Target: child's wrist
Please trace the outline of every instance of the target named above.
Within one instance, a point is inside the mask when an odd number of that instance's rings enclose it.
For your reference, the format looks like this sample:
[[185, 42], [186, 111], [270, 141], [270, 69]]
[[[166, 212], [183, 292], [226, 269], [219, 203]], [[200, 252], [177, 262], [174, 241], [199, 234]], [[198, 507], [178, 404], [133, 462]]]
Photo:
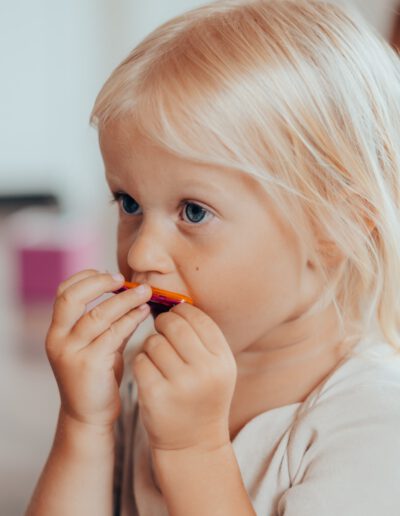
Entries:
[[114, 452], [115, 446], [115, 439], [113, 425], [96, 425], [82, 422], [74, 418], [70, 415], [61, 407], [60, 407], [55, 444], [68, 447], [68, 449], [77, 451], [79, 454], [101, 456], [107, 455]]
[[203, 458], [207, 455], [215, 455], [219, 453], [223, 453], [232, 447], [232, 441], [228, 440], [211, 446], [207, 443], [200, 443], [198, 445], [176, 450], [172, 449], [170, 450], [151, 447], [151, 454], [155, 463], [166, 464], [172, 463], [175, 465], [177, 461], [187, 459], [190, 461], [198, 457]]
[[114, 423], [102, 424], [97, 424], [83, 421], [78, 418], [71, 415], [61, 404], [59, 415], [59, 424], [67, 425], [73, 428], [77, 431], [82, 431], [90, 434], [102, 436], [113, 435], [114, 431]]

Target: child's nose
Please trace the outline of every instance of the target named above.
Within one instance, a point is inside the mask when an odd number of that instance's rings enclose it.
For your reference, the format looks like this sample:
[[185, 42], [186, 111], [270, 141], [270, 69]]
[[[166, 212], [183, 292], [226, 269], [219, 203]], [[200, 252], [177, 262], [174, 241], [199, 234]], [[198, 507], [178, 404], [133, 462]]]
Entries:
[[129, 248], [127, 259], [128, 264], [133, 271], [140, 272], [156, 271], [162, 273], [170, 272], [173, 262], [170, 252], [172, 241], [171, 237], [166, 230], [165, 225], [151, 221], [144, 222], [135, 236]]

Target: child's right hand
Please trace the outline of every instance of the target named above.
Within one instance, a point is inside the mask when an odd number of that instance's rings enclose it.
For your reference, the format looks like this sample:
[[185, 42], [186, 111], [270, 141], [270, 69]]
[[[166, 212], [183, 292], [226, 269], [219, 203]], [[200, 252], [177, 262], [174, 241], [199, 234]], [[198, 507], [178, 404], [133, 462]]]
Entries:
[[129, 289], [105, 300], [86, 313], [86, 305], [106, 292], [112, 292], [122, 286], [123, 280], [116, 282], [110, 274], [89, 269], [75, 274], [59, 285], [53, 311], [52, 321], [46, 337], [46, 352], [56, 379], [60, 393], [61, 409], [68, 415], [78, 421], [89, 424], [111, 427], [119, 414], [121, 403], [119, 390], [123, 369], [122, 353], [131, 335], [150, 312], [149, 307], [143, 311], [136, 308], [151, 298], [152, 292], [149, 284], [145, 293], [141, 294], [134, 289]]

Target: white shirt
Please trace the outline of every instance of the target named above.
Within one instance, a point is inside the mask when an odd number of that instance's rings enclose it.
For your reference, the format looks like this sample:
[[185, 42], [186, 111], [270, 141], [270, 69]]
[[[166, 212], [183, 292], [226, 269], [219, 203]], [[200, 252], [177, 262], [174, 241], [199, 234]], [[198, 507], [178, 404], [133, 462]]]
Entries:
[[[400, 358], [389, 344], [373, 339], [363, 339], [354, 350], [354, 354], [343, 361], [310, 393], [306, 400], [272, 409], [256, 416], [247, 423], [234, 438], [232, 444], [242, 475], [243, 481], [257, 516], [400, 516]], [[114, 490], [115, 516], [169, 516], [163, 498], [154, 480], [147, 434], [141, 420], [136, 401], [137, 390], [132, 378], [122, 387], [123, 407], [116, 425], [117, 453]]]

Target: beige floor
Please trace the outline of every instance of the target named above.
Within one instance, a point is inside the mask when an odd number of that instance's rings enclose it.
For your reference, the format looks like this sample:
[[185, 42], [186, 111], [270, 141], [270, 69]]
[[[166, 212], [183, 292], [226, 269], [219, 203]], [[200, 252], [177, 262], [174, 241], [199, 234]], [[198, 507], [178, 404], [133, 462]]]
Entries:
[[[44, 350], [44, 340], [51, 316], [51, 306], [36, 306], [24, 311], [19, 304], [12, 288], [16, 276], [15, 261], [4, 237], [5, 221], [0, 218], [0, 307], [1, 349], [0, 372], [1, 385], [0, 392], [0, 405], [2, 415], [0, 425], [0, 516], [20, 516], [24, 514], [28, 501], [48, 455], [52, 442], [59, 405], [59, 399], [57, 386]], [[114, 233], [113, 220], [109, 220], [101, 226], [104, 230], [104, 242], [113, 244], [103, 246], [109, 251], [104, 253], [104, 269], [115, 270], [114, 251]], [[145, 322], [129, 343], [129, 347], [144, 339], [143, 335], [152, 330], [152, 320], [146, 325]]]

